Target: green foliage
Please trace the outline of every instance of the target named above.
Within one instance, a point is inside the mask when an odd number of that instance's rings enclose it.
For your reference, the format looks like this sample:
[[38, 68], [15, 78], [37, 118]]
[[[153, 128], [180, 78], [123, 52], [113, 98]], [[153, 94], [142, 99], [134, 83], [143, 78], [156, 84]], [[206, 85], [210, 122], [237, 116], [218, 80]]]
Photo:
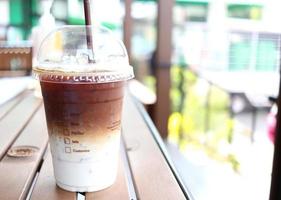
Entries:
[[227, 157], [228, 160], [232, 165], [233, 170], [237, 172], [239, 171], [240, 164], [238, 160], [237, 160], [235, 155], [233, 154], [229, 154]]
[[221, 161], [230, 163], [235, 171], [237, 171], [239, 167], [239, 163], [232, 152], [224, 152], [221, 150], [223, 145], [230, 145], [232, 141], [233, 120], [229, 116], [229, 112], [228, 110], [230, 101], [229, 96], [226, 92], [202, 79], [189, 70], [174, 65], [171, 69], [171, 88], [170, 95], [172, 107], [172, 113], [169, 119], [168, 125], [169, 133], [169, 140], [179, 144], [180, 149], [184, 149], [189, 146], [202, 149], [206, 152], [206, 154], [213, 158]]

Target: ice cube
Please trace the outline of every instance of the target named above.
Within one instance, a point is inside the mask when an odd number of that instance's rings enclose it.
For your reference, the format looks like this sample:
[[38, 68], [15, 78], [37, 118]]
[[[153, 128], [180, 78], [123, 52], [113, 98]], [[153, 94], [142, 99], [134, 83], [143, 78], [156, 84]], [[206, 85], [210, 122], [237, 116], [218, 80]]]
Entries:
[[61, 59], [61, 62], [64, 64], [66, 64], [70, 62], [71, 56], [67, 55], [63, 55]]
[[76, 60], [78, 64], [87, 64], [89, 59], [89, 55], [87, 51], [85, 51], [77, 50], [76, 56]]

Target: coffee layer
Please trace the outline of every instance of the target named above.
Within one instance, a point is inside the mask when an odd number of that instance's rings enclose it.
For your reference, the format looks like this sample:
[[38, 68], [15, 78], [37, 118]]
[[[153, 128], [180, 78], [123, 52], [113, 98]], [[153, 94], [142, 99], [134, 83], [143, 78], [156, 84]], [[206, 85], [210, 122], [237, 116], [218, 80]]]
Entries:
[[87, 154], [96, 151], [107, 151], [106, 149], [111, 149], [111, 144], [115, 144], [116, 139], [119, 142], [121, 122], [121, 117], [123, 94], [124, 94], [123, 89], [124, 82], [107, 83], [99, 84], [88, 83], [78, 84], [70, 84], [46, 82], [41, 82], [42, 93], [44, 98], [44, 102], [46, 114], [48, 129], [50, 137], [56, 145], [62, 146], [65, 150], [64, 154]]

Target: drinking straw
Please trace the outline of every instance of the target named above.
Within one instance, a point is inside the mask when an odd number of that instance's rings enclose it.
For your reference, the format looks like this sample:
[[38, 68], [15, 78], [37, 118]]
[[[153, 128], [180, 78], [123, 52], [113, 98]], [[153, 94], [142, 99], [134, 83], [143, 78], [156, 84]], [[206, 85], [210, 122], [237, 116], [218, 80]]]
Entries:
[[[84, 10], [85, 22], [86, 26], [88, 26], [92, 25], [91, 17], [90, 4], [90, 0], [83, 0], [84, 6]], [[92, 36], [91, 27], [87, 27], [89, 28], [86, 28], [86, 37], [88, 50], [89, 48], [92, 52], [94, 56], [93, 49], [93, 43]], [[89, 62], [93, 62], [93, 60], [89, 58]]]

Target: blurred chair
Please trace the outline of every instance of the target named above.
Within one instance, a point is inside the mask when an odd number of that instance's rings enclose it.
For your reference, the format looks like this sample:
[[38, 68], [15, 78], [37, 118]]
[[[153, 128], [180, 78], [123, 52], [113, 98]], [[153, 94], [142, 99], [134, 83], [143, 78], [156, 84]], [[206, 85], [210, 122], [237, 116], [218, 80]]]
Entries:
[[137, 80], [136, 79], [132, 79], [134, 80], [129, 81], [128, 86], [130, 93], [138, 100], [143, 104], [146, 105], [150, 105], [155, 103], [156, 101], [156, 96], [154, 92], [153, 92], [143, 84]]
[[128, 88], [132, 96], [136, 99], [141, 103], [143, 104], [146, 109], [146, 110], [150, 116], [152, 116], [153, 110], [157, 99], [156, 94], [143, 84], [139, 81], [135, 79], [128, 81]]

